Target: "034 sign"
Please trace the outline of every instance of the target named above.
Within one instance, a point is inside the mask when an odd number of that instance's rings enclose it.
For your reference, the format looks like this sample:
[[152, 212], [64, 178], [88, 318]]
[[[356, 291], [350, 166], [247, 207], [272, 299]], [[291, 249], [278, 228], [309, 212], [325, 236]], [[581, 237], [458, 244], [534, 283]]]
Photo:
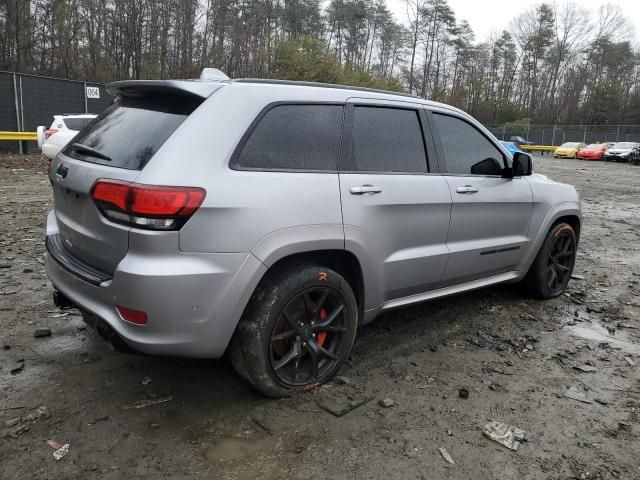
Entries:
[[87, 86], [86, 89], [86, 97], [88, 98], [95, 99], [99, 99], [100, 97], [100, 91], [99, 87], [93, 87]]

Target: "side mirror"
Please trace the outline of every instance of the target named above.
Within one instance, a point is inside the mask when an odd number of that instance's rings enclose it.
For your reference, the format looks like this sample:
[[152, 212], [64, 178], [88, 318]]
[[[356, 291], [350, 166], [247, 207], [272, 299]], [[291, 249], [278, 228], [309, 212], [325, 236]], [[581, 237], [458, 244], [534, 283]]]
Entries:
[[532, 174], [533, 166], [533, 161], [532, 156], [526, 153], [520, 152], [515, 152], [513, 155], [512, 168], [512, 172], [513, 176], [528, 176]]

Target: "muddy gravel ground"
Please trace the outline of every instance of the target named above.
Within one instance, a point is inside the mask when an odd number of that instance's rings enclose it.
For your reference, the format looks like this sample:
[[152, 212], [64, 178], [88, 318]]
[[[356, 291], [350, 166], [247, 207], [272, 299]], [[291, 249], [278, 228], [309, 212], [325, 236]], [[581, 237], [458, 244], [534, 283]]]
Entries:
[[[551, 301], [533, 301], [514, 286], [499, 286], [390, 313], [361, 330], [350, 363], [340, 371], [341, 378], [311, 393], [282, 400], [268, 400], [254, 393], [234, 372], [227, 360], [201, 361], [113, 353], [83, 322], [77, 311], [58, 311], [51, 302], [52, 288], [42, 270], [44, 214], [51, 206], [50, 187], [45, 173], [48, 164], [37, 156], [24, 157], [0, 156], [0, 469], [0, 478], [71, 478], [352, 479], [459, 479], [640, 478], [640, 321], [640, 238], [640, 166], [536, 158], [536, 171], [577, 186], [584, 204], [584, 226], [574, 277], [566, 295]], [[483, 436], [482, 429], [491, 420], [525, 429], [526, 441], [515, 452]], [[54, 447], [69, 444], [68, 454], [56, 461]], [[51, 337], [33, 338], [38, 328], [50, 328]], [[329, 413], [364, 403], [341, 417]], [[443, 446], [455, 464], [448, 463], [439, 450]], [[394, 405], [384, 408], [380, 402], [386, 398]], [[461, 398], [460, 389], [468, 390], [468, 398]]]

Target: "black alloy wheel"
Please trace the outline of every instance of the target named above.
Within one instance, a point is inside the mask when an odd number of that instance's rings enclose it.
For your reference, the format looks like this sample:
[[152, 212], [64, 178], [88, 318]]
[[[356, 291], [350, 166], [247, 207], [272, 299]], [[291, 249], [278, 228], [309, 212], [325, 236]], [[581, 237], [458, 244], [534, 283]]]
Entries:
[[561, 230], [555, 237], [551, 247], [547, 262], [547, 268], [545, 276], [546, 283], [549, 290], [553, 296], [560, 294], [566, 287], [571, 275], [576, 252], [575, 237], [565, 230]]
[[560, 296], [565, 290], [573, 272], [578, 244], [576, 232], [572, 226], [564, 222], [559, 222], [552, 226], [548, 232], [544, 241], [523, 281], [522, 285], [526, 290], [527, 294], [539, 299], [550, 299]]
[[254, 292], [237, 327], [229, 347], [229, 356], [236, 371], [264, 395], [277, 398], [311, 390], [330, 380], [349, 357], [357, 333], [359, 308], [352, 286], [341, 274], [330, 268], [309, 262], [291, 260], [276, 267], [265, 275]]
[[296, 295], [281, 311], [272, 330], [269, 349], [270, 365], [279, 381], [288, 386], [299, 386], [317, 382], [322, 383], [327, 375], [332, 372], [345, 347], [351, 349], [351, 342], [345, 335], [348, 331], [346, 320], [346, 302], [338, 292], [328, 287], [312, 287]]

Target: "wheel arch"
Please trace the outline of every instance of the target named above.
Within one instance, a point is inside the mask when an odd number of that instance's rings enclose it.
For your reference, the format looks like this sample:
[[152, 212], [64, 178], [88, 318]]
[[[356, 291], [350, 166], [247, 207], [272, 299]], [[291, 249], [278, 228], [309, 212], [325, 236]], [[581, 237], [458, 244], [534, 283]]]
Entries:
[[579, 242], [581, 229], [581, 217], [576, 214], [572, 214], [568, 215], [564, 215], [557, 218], [555, 220], [549, 227], [547, 230], [548, 231], [556, 225], [560, 223], [566, 223], [570, 225], [573, 229], [575, 233], [577, 241]]
[[262, 239], [248, 256], [255, 261], [249, 261], [246, 268], [241, 268], [230, 291], [241, 290], [242, 294], [230, 310], [230, 329], [227, 342], [234, 336], [238, 325], [256, 289], [274, 273], [292, 264], [307, 262], [325, 266], [334, 270], [345, 278], [354, 292], [359, 312], [359, 319], [361, 323], [366, 309], [365, 284], [364, 280], [367, 276], [364, 265], [356, 252], [345, 249], [344, 232], [342, 224], [335, 225], [310, 225], [283, 229], [273, 232]]
[[345, 232], [343, 224], [321, 224], [317, 225], [306, 225], [278, 230], [264, 237], [253, 249], [252, 254], [264, 264], [267, 270], [263, 278], [276, 269], [284, 268], [288, 262], [310, 262], [325, 266], [334, 270], [339, 273], [348, 281], [354, 292], [360, 310], [365, 310], [365, 287], [364, 280], [367, 276], [365, 259], [361, 258], [358, 251], [354, 251], [345, 247]]
[[260, 282], [264, 281], [270, 275], [275, 272], [288, 268], [292, 265], [304, 263], [312, 263], [326, 267], [335, 271], [345, 278], [353, 290], [360, 313], [363, 313], [365, 298], [364, 277], [361, 265], [356, 255], [351, 252], [344, 249], [318, 249], [291, 253], [280, 258], [273, 262], [261, 278]]
[[582, 223], [581, 216], [581, 210], [579, 202], [562, 202], [555, 205], [550, 209], [540, 227], [533, 243], [526, 257], [521, 264], [521, 273], [520, 278], [524, 277], [528, 271], [542, 246], [548, 232], [558, 223], [565, 222], [572, 226], [576, 234], [576, 238], [579, 242]]

